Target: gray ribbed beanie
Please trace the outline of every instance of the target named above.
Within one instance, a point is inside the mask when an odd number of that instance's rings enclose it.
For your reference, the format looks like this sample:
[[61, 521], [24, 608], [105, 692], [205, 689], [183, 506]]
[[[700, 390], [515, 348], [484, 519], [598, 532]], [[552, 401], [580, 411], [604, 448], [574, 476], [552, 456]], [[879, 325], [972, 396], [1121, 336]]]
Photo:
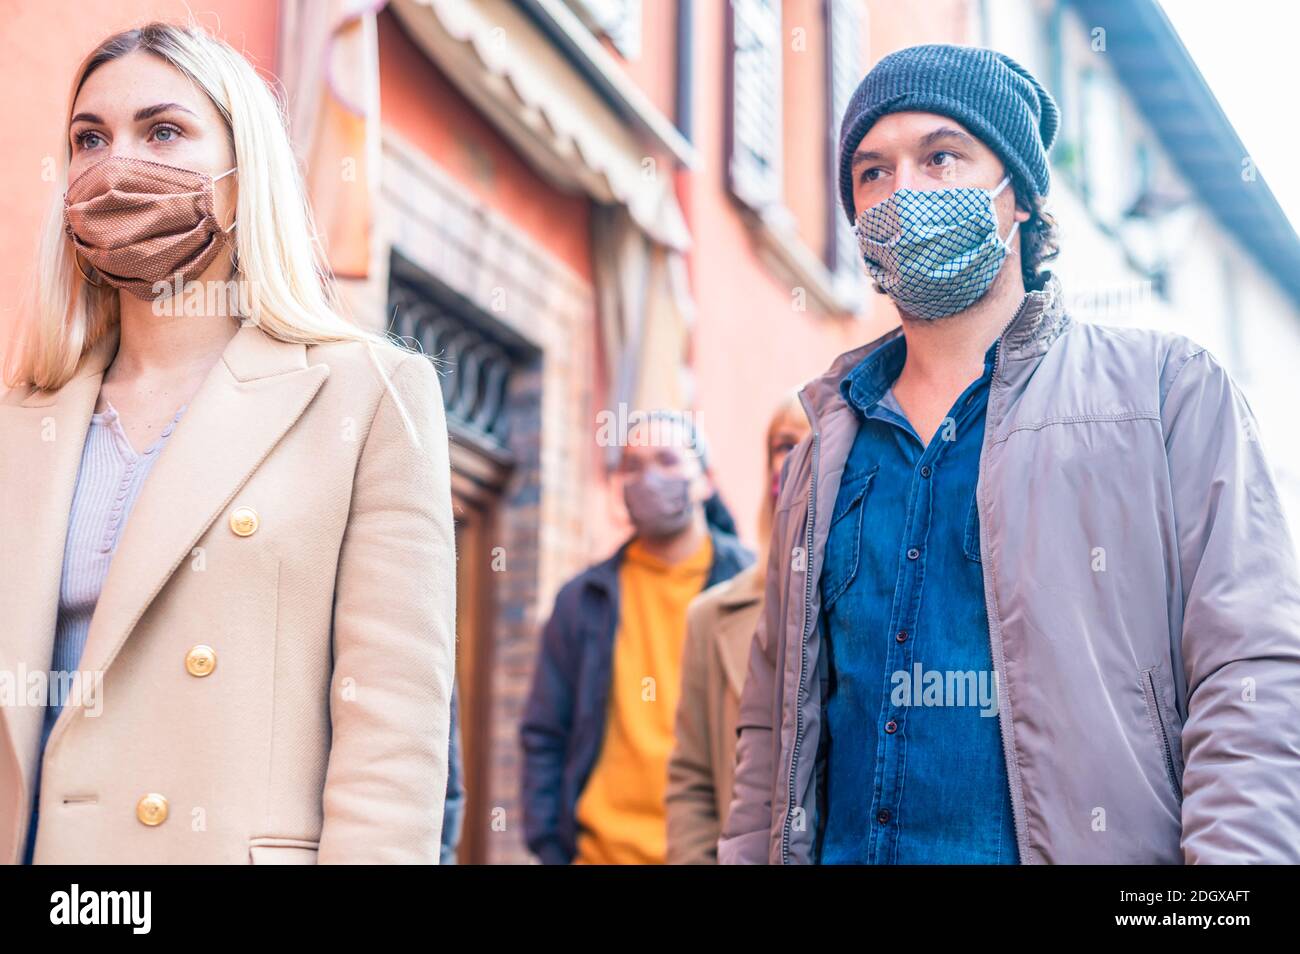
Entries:
[[1059, 112], [1054, 100], [1034, 76], [1007, 55], [988, 49], [942, 44], [914, 46], [886, 55], [862, 80], [846, 108], [841, 127], [839, 150], [839, 185], [843, 206], [851, 224], [855, 221], [851, 157], [868, 130], [884, 114], [906, 111], [929, 112], [947, 116], [960, 122], [999, 156], [1006, 166], [1015, 187], [1037, 197], [1047, 195], [1050, 177], [1047, 156], [1058, 131]]

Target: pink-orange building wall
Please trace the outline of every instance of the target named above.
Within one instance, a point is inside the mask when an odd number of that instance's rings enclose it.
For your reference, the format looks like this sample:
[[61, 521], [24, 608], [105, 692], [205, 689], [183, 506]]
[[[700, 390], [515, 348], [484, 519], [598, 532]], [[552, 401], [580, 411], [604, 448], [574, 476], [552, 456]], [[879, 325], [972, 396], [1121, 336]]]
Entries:
[[478, 199], [507, 218], [589, 282], [593, 276], [588, 219], [589, 200], [585, 196], [561, 194], [544, 181], [408, 37], [391, 14], [380, 13], [379, 26], [381, 120], [461, 182]]
[[[712, 444], [717, 479], [751, 543], [761, 488], [762, 437], [769, 412], [785, 394], [822, 370], [835, 355], [874, 336], [892, 323], [892, 309], [871, 295], [857, 318], [797, 310], [794, 284], [761, 259], [753, 229], [728, 191], [725, 177], [726, 5], [722, 0], [696, 0], [693, 8], [693, 142], [700, 160], [696, 169], [678, 175], [679, 196], [695, 239], [689, 265], [699, 317], [692, 346], [698, 410]], [[112, 6], [61, 0], [11, 2], [0, 47], [0, 71], [12, 91], [0, 108], [0, 181], [6, 182], [5, 227], [0, 233], [0, 334], [12, 327], [29, 283], [38, 228], [56, 188], [48, 172], [57, 153], [70, 78], [85, 53], [107, 34], [153, 18], [196, 19], [242, 50], [267, 77], [275, 68], [279, 4], [265, 0], [214, 0], [192, 7], [181, 0], [118, 0]], [[593, 277], [587, 199], [550, 188], [384, 13], [380, 18], [382, 120], [422, 149], [482, 201], [508, 217], [586, 280]], [[840, 214], [826, 202], [824, 43], [821, 0], [785, 0], [785, 197], [803, 241], [819, 256], [824, 250], [827, 216]], [[866, 0], [863, 39], [869, 59], [914, 41], [963, 38], [967, 12], [965, 0], [939, 0], [922, 15], [880, 0]], [[645, 3], [640, 56], [621, 66], [660, 111], [673, 119], [675, 97], [677, 1]], [[791, 48], [795, 28], [804, 30], [802, 53]]]

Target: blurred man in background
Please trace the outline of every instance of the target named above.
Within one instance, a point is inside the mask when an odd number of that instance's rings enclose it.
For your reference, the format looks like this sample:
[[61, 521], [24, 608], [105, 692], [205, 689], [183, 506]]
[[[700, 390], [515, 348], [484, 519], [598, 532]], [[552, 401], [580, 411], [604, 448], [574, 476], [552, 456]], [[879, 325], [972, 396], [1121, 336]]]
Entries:
[[734, 535], [734, 525], [711, 486], [703, 442], [687, 416], [663, 412], [641, 416], [629, 430], [620, 465], [625, 504], [636, 533], [612, 557], [585, 570], [559, 590], [553, 614], [544, 629], [539, 656], [521, 730], [524, 759], [522, 783], [525, 834], [528, 847], [543, 863], [662, 864], [666, 859], [664, 799], [678, 693], [688, 604], [702, 589], [732, 577], [753, 560]]

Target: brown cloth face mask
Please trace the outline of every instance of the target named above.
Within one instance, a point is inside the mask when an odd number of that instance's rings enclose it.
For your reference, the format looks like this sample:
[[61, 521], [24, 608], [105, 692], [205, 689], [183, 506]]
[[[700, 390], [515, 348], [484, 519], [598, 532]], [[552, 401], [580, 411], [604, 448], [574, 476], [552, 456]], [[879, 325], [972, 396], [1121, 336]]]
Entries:
[[102, 160], [80, 175], [67, 188], [64, 205], [64, 228], [76, 249], [99, 272], [105, 282], [150, 302], [168, 293], [155, 291], [154, 284], [165, 281], [171, 290], [178, 274], [182, 284], [197, 277], [209, 266], [220, 249], [222, 232], [214, 213], [213, 183], [236, 170], [232, 168], [215, 179], [205, 174], [140, 159], [113, 157]]

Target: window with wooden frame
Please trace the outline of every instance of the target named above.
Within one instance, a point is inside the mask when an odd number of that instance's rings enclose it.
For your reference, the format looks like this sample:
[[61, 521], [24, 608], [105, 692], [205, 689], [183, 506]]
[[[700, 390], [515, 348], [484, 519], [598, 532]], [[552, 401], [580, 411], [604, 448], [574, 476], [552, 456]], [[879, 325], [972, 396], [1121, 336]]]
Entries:
[[861, 307], [863, 283], [855, 238], [839, 207], [837, 151], [840, 118], [862, 75], [862, 19], [865, 0], [822, 0], [822, 28], [825, 34], [824, 124], [827, 132], [823, 147], [810, 142], [809, 147], [827, 154], [824, 194], [825, 233], [801, 237], [787, 204], [783, 183], [783, 63], [785, 31], [781, 0], [728, 0], [728, 29], [726, 145], [728, 188], [737, 200], [752, 212], [763, 244], [829, 312], [857, 311]]
[[735, 196], [752, 209], [759, 212], [781, 202], [782, 100], [782, 37], [780, 0], [730, 0], [728, 163], [729, 186]]

